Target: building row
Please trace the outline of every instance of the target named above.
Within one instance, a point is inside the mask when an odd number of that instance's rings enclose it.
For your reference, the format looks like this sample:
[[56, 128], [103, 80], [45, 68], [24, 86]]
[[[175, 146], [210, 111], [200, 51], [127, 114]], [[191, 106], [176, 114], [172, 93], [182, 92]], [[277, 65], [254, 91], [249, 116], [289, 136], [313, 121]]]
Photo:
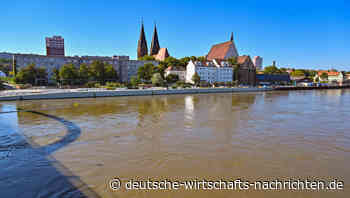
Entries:
[[35, 64], [35, 66], [40, 67], [46, 68], [49, 78], [52, 76], [54, 69], [58, 69], [62, 66], [66, 64], [72, 64], [78, 67], [83, 63], [90, 64], [94, 61], [100, 61], [108, 63], [112, 65], [116, 70], [118, 74], [119, 78], [121, 82], [125, 82], [130, 81], [131, 77], [137, 75], [138, 68], [142, 66], [146, 63], [151, 63], [155, 65], [159, 65], [157, 61], [150, 61], [130, 60], [128, 56], [114, 56], [110, 57], [106, 56], [72, 56], [74, 57], [66, 56], [47, 56], [34, 54], [30, 54], [8, 53], [4, 52], [0, 54], [0, 59], [6, 59], [11, 61], [16, 60], [16, 64], [19, 68], [24, 67], [31, 64]]
[[[36, 66], [46, 68], [49, 78], [53, 75], [54, 69], [58, 69], [65, 64], [72, 64], [78, 67], [82, 64], [90, 64], [94, 61], [100, 61], [108, 63], [112, 65], [118, 73], [119, 78], [121, 82], [126, 82], [130, 81], [131, 77], [136, 76], [138, 69], [146, 63], [150, 63], [157, 65], [169, 56], [168, 48], [160, 48], [158, 36], [157, 27], [155, 26], [151, 44], [150, 53], [148, 54], [147, 44], [143, 22], [141, 26], [140, 36], [138, 41], [137, 54], [138, 60], [130, 60], [129, 56], [65, 56], [64, 39], [60, 36], [46, 37], [46, 55], [11, 53], [4, 52], [0, 54], [0, 59], [7, 59], [16, 62], [17, 67], [21, 68], [34, 63]], [[240, 84], [251, 85], [256, 85], [256, 70], [262, 67], [262, 58], [257, 55], [253, 60], [248, 55], [239, 56], [233, 38], [233, 33], [229, 41], [213, 45], [206, 56], [206, 61], [201, 62], [197, 61], [190, 61], [185, 68], [181, 69], [172, 67], [166, 71], [166, 75], [172, 73], [178, 75], [180, 79], [193, 84], [192, 78], [195, 73], [199, 75], [202, 81], [206, 81], [210, 83], [219, 82], [230, 82], [234, 79], [239, 81]], [[141, 58], [147, 55], [155, 57], [156, 61], [143, 61]], [[230, 62], [231, 57], [235, 59], [236, 63]]]

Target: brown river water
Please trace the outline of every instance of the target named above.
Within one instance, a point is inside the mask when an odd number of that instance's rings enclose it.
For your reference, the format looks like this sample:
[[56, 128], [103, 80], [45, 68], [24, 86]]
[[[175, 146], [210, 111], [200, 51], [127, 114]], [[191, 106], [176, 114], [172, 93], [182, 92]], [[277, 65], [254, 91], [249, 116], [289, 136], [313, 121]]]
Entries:
[[[313, 91], [242, 93], [124, 97], [110, 98], [0, 102], [0, 197], [122, 197], [149, 197], [153, 198], [178, 197], [202, 198], [207, 197], [264, 197], [269, 198], [312, 197], [350, 197], [350, 95], [350, 90], [319, 90]], [[292, 189], [264, 190], [212, 189], [188, 190], [184, 188], [168, 190], [127, 190], [124, 185], [131, 180], [147, 181], [149, 179], [155, 181], [169, 180], [174, 181], [202, 180], [211, 181], [223, 180], [228, 181], [239, 179], [250, 182], [263, 181], [308, 179], [312, 181], [321, 180], [330, 181], [334, 179], [343, 183], [343, 190], [298, 190]], [[122, 183], [121, 190], [110, 190], [109, 181], [114, 178], [119, 178]]]

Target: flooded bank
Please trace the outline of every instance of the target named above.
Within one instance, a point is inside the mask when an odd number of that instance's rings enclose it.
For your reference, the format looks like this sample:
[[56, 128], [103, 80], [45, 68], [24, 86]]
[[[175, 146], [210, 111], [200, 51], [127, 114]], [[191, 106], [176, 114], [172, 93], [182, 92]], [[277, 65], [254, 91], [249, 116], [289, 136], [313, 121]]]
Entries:
[[[348, 166], [350, 162], [350, 107], [350, 90], [292, 91], [249, 93], [228, 93], [189, 95], [175, 95], [105, 98], [0, 102], [0, 169], [0, 191], [7, 197], [202, 197], [229, 197], [233, 195], [243, 197], [346, 197], [350, 194], [347, 187], [350, 177]], [[113, 191], [108, 188], [108, 181], [116, 177], [120, 178], [123, 183], [129, 180], [165, 179], [176, 180], [205, 179], [210, 180], [227, 179], [264, 180], [271, 179], [304, 178], [328, 180], [335, 178], [345, 182], [344, 190], [330, 191], [294, 191], [290, 190], [276, 191], [183, 190], [171, 191], [167, 190], [151, 191], [128, 191], [124, 189]]]

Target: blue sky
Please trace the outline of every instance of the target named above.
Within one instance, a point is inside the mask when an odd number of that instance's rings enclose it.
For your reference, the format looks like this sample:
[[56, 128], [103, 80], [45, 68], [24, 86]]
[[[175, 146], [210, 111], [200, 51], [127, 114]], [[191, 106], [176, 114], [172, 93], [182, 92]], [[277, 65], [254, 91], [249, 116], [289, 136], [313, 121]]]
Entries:
[[119, 55], [128, 55], [132, 58], [136, 57], [137, 40], [139, 36], [141, 16], [144, 20], [147, 40], [150, 46], [155, 20], [158, 27], [158, 34], [161, 47], [167, 47], [171, 55], [175, 57], [192, 56], [201, 56], [207, 54], [211, 46], [216, 43], [227, 41], [233, 31], [237, 48], [241, 55], [246, 54], [253, 56], [259, 55], [264, 58], [264, 65], [270, 65], [275, 59], [278, 66], [301, 68], [334, 68], [342, 70], [350, 70], [350, 42], [348, 38], [350, 34], [350, 4], [347, 0], [319, 1], [310, 0], [278, 1], [229, 0], [225, 1], [189, 0], [124, 1], [110, 0], [95, 1], [91, 0], [29, 0], [3, 1], [0, 11], [0, 51], [45, 54], [45, 36], [62, 35], [65, 39], [66, 55], [100, 55], [104, 56]]

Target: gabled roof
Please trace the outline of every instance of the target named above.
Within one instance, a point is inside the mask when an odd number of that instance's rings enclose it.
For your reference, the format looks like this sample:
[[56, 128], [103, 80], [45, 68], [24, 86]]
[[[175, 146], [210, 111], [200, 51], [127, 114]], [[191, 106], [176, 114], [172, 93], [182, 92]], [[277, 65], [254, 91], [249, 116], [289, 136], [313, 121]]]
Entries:
[[232, 57], [238, 56], [238, 54], [237, 50], [233, 41], [228, 41], [226, 42], [217, 44], [212, 46], [212, 47], [207, 56], [208, 61], [209, 60], [218, 59], [222, 60]]
[[167, 48], [160, 48], [160, 51], [159, 49], [158, 54], [152, 56], [156, 58], [155, 59], [159, 61], [163, 61], [168, 57], [170, 56], [168, 52]]
[[248, 55], [244, 55], [242, 56], [238, 56], [237, 59], [237, 63], [239, 64], [243, 64], [248, 61], [249, 61], [250, 57]]
[[324, 73], [327, 73], [329, 77], [330, 76], [337, 76], [341, 73], [340, 72], [330, 71], [319, 71], [318, 74], [318, 76], [320, 76]]

